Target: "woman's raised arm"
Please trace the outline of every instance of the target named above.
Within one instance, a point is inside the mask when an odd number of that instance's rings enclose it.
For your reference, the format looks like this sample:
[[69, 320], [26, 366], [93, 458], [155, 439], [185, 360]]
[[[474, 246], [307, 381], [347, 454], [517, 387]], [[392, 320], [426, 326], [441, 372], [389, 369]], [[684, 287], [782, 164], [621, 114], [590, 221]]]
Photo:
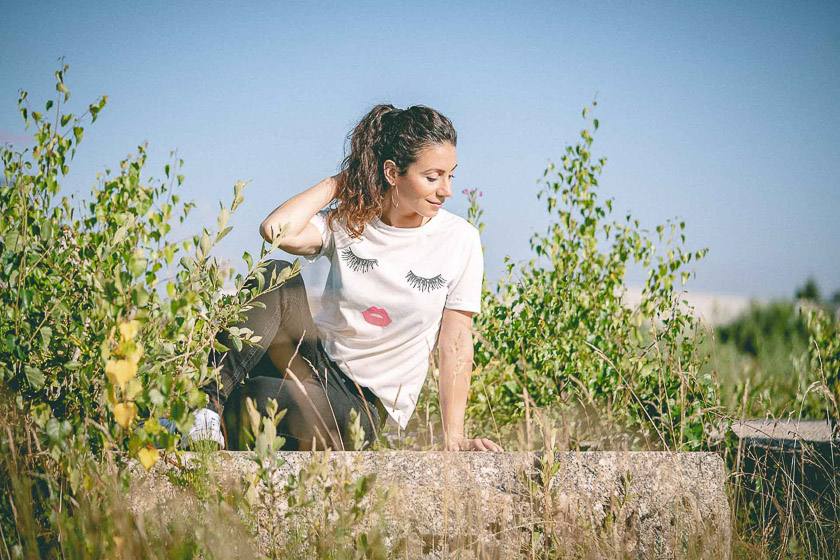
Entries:
[[260, 234], [270, 244], [280, 232], [283, 227], [287, 227], [283, 235], [279, 248], [292, 254], [302, 255], [313, 254], [320, 250], [321, 244], [321, 235], [315, 227], [308, 222], [314, 215], [332, 201], [335, 197], [337, 184], [340, 174], [322, 180], [317, 184], [291, 198], [279, 206], [264, 219], [259, 228]]

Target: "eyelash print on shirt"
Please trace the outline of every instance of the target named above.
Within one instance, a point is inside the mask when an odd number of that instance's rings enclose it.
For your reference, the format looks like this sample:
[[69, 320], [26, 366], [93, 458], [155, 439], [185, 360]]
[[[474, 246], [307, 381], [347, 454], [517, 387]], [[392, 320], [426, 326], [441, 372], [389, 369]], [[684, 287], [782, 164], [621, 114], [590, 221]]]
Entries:
[[430, 279], [417, 276], [410, 270], [406, 276], [406, 279], [411, 286], [423, 292], [429, 292], [442, 287], [446, 282], [440, 274]]
[[378, 265], [378, 259], [366, 259], [359, 257], [353, 253], [350, 247], [348, 247], [340, 253], [342, 256], [352, 270], [356, 272], [364, 273], [372, 269], [373, 267]]

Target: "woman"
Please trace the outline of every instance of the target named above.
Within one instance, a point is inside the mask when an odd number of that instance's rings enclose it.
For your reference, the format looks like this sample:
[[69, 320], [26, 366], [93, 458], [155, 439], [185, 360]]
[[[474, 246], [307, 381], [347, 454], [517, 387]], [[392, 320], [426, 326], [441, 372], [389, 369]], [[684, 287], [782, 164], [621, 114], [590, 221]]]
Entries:
[[[204, 387], [210, 398], [210, 407], [196, 412], [190, 440], [211, 439], [225, 447], [219, 416], [234, 389], [253, 399], [263, 414], [269, 397], [277, 400], [280, 410], [288, 409], [277, 428], [290, 449], [349, 448], [350, 410], [356, 410], [366, 434], [376, 434], [388, 420], [404, 429], [415, 408], [435, 347], [439, 349], [440, 397], [446, 450], [501, 450], [500, 446], [486, 438], [470, 439], [464, 435], [464, 415], [473, 358], [471, 316], [480, 311], [483, 258], [478, 231], [465, 220], [442, 209], [443, 202], [452, 195], [451, 183], [456, 165], [456, 132], [447, 118], [431, 108], [416, 105], [402, 111], [390, 105], [377, 105], [361, 120], [349, 136], [351, 150], [342, 163], [342, 171], [284, 202], [261, 223], [260, 234], [270, 243], [285, 226], [279, 248], [312, 261], [325, 256], [331, 265], [319, 312], [312, 318], [300, 274], [259, 298], [266, 306], [249, 310], [243, 325], [262, 338], [259, 346], [236, 351], [223, 334], [218, 339], [230, 349], [221, 362], [221, 387], [214, 382]], [[292, 265], [285, 261], [269, 261], [266, 276]]]

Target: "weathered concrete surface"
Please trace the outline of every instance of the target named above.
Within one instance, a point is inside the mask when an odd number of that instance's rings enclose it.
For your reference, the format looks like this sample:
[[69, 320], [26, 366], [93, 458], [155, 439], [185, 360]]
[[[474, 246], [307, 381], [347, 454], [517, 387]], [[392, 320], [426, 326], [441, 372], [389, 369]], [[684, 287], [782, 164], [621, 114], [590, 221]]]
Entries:
[[[375, 487], [392, 492], [382, 503], [387, 545], [393, 553], [409, 557], [471, 556], [517, 558], [531, 549], [548, 547], [559, 556], [582, 553], [596, 557], [665, 558], [728, 558], [730, 554], [730, 511], [725, 489], [725, 468], [720, 456], [710, 453], [627, 452], [568, 452], [544, 457], [538, 453], [457, 453], [408, 451], [404, 452], [346, 452], [332, 453], [284, 452], [280, 454], [285, 463], [270, 472], [271, 479], [278, 484], [272, 497], [262, 482], [252, 495], [260, 524], [256, 542], [263, 551], [272, 547], [271, 527], [290, 527], [288, 490], [283, 488], [294, 475], [308, 477], [308, 493], [318, 502], [318, 484], [353, 482], [363, 475], [376, 474]], [[164, 473], [174, 467], [159, 462], [149, 474], [136, 464], [129, 502], [134, 513], [177, 514], [195, 500], [176, 487]], [[219, 486], [245, 488], [258, 468], [248, 452], [219, 452], [213, 467]], [[312, 511], [342, 510], [341, 497], [332, 491], [326, 502], [316, 504]], [[187, 453], [187, 465], [197, 463], [196, 457]], [[374, 500], [372, 492], [365, 500]]]
[[836, 429], [830, 422], [822, 420], [750, 419], [733, 423], [732, 430], [738, 438], [748, 443], [784, 448], [798, 448], [803, 443], [829, 443], [838, 439]]

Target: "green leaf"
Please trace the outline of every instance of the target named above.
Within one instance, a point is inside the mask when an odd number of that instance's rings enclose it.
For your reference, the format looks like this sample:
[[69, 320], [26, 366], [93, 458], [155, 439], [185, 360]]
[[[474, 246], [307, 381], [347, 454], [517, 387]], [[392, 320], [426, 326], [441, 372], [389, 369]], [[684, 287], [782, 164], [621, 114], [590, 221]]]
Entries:
[[241, 181], [237, 181], [234, 187], [234, 199], [233, 203], [231, 207], [231, 212], [235, 211], [238, 206], [243, 202], [242, 191], [247, 184], [247, 183]]
[[39, 333], [44, 347], [48, 347], [50, 343], [52, 336], [52, 330], [50, 326], [45, 326], [40, 329]]
[[142, 307], [146, 305], [150, 299], [150, 295], [149, 292], [140, 286], [137, 286], [132, 290], [131, 295], [132, 303], [138, 307]]
[[211, 241], [206, 229], [204, 229], [201, 236], [200, 243], [200, 248], [205, 257], [210, 249]]
[[42, 388], [45, 382], [45, 378], [41, 370], [33, 366], [28, 365], [24, 365], [24, 370], [25, 376], [28, 382], [33, 389], [38, 390]]
[[74, 126], [73, 131], [75, 138], [76, 144], [80, 143], [82, 139], [84, 130], [82, 127], [75, 127]]
[[216, 239], [217, 243], [227, 235], [233, 228], [231, 225], [220, 232]]
[[57, 419], [53, 417], [48, 420], [45, 431], [47, 435], [51, 440], [56, 441], [60, 440], [61, 436], [60, 431], [60, 425]]
[[196, 264], [195, 260], [191, 257], [187, 256], [183, 256], [179, 261], [182, 266], [192, 273], [196, 271]]
[[257, 293], [261, 293], [264, 291], [265, 283], [264, 268], [258, 267], [254, 274], [257, 280]]
[[41, 226], [40, 234], [42, 241], [47, 242], [52, 238], [53, 230], [52, 226], [52, 222], [48, 220], [44, 221]]
[[148, 262], [145, 257], [142, 249], [135, 249], [131, 259], [130, 259], [128, 267], [130, 272], [136, 277], [140, 276], [146, 269]]
[[241, 181], [237, 181], [235, 184], [234, 189], [234, 196], [235, 198], [239, 198], [246, 184], [247, 183], [245, 183]]
[[226, 208], [222, 207], [217, 219], [217, 227], [219, 231], [222, 231], [226, 226], [230, 216], [229, 212]]
[[284, 223], [284, 225], [281, 229], [280, 233], [274, 238], [269, 249], [269, 253], [275, 251], [283, 241], [284, 234], [287, 227]]
[[111, 248], [115, 247], [122, 242], [126, 238], [128, 229], [132, 227], [135, 223], [135, 219], [134, 215], [130, 215], [128, 219], [125, 224], [117, 229], [111, 242]]
[[165, 402], [165, 398], [161, 392], [156, 388], [150, 389], [149, 396], [150, 400], [154, 405], [158, 407], [162, 407]]
[[21, 298], [21, 303], [23, 310], [29, 307], [32, 301], [34, 294], [33, 290], [25, 289], [20, 292]]

